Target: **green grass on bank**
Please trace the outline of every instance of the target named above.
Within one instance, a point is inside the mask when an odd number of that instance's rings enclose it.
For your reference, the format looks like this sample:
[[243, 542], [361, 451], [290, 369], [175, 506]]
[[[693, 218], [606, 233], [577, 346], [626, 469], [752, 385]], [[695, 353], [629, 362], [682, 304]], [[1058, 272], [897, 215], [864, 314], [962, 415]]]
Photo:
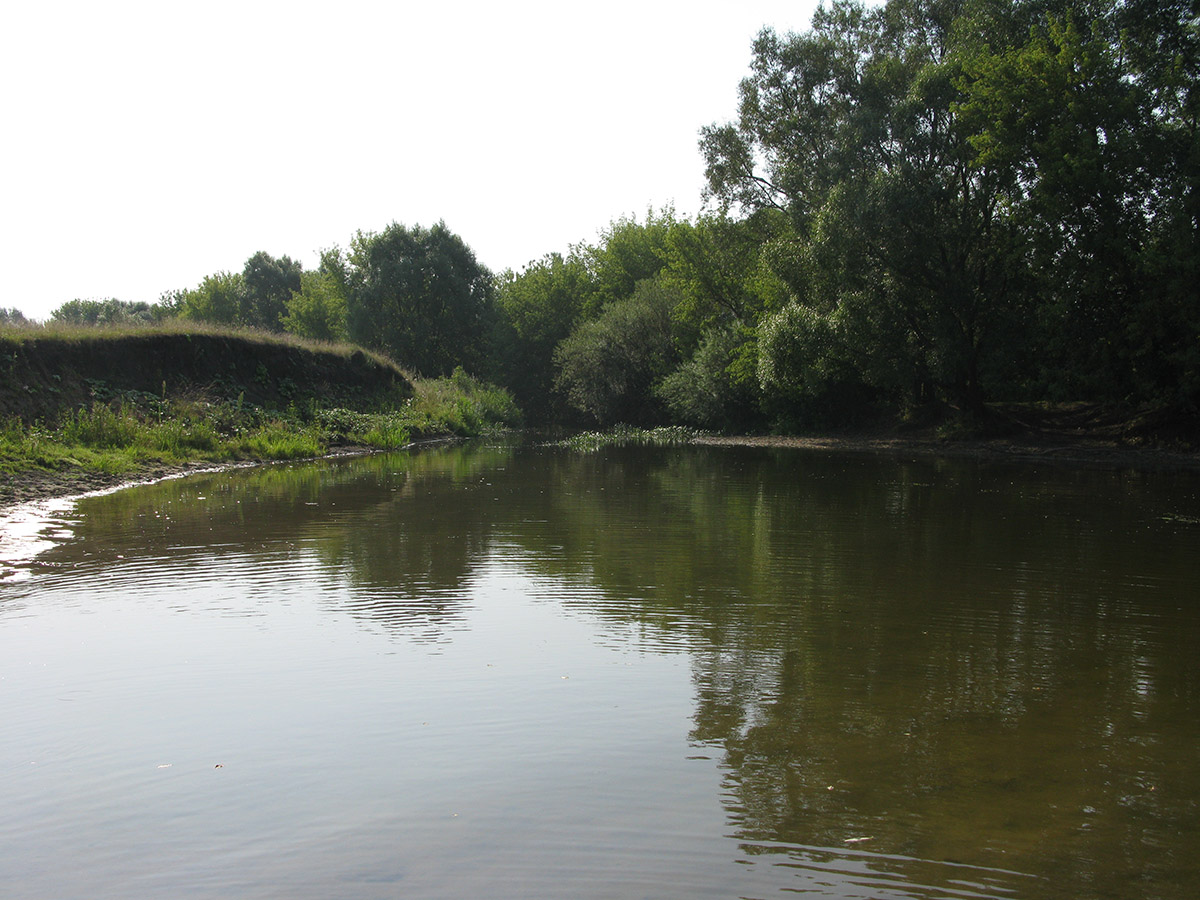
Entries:
[[207, 400], [131, 395], [67, 412], [54, 422], [26, 425], [14, 417], [0, 423], [0, 471], [11, 475], [26, 471], [85, 471], [109, 474], [134, 473], [156, 465], [195, 461], [280, 460], [320, 456], [339, 446], [362, 446], [380, 450], [399, 449], [417, 438], [440, 435], [473, 436], [520, 425], [520, 413], [508, 392], [483, 383], [458, 370], [449, 378], [413, 379], [414, 395], [396, 409], [380, 412], [363, 412], [339, 407], [293, 406], [284, 411], [271, 411], [241, 402], [211, 402]]

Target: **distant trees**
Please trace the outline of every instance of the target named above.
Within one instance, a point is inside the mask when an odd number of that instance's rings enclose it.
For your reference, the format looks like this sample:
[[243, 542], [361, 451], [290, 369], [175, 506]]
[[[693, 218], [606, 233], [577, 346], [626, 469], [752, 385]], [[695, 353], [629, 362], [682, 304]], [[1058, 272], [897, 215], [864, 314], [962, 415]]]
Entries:
[[293, 292], [286, 305], [286, 314], [282, 317], [283, 330], [308, 339], [330, 341], [347, 341], [347, 304], [344, 285], [337, 275], [323, 268], [317, 271], [301, 273], [299, 288]]
[[167, 310], [160, 306], [141, 302], [129, 302], [111, 298], [104, 300], [86, 300], [78, 299], [66, 302], [51, 313], [51, 321], [65, 324], [87, 326], [130, 324], [149, 324], [162, 321], [168, 314]]
[[593, 292], [591, 275], [586, 261], [575, 252], [566, 257], [555, 252], [529, 264], [521, 273], [505, 272], [498, 278], [496, 299], [497, 309], [493, 370], [513, 393], [530, 420], [543, 422], [563, 418], [565, 412], [563, 399], [555, 389], [556, 369], [554, 361], [555, 350], [583, 317], [584, 308]]
[[231, 326], [247, 324], [249, 302], [242, 274], [223, 271], [205, 277], [198, 286], [183, 293], [179, 300], [178, 314], [182, 318]]
[[257, 328], [277, 332], [284, 331], [284, 318], [288, 312], [287, 304], [293, 292], [300, 290], [302, 266], [287, 256], [276, 258], [260, 250], [249, 258], [240, 274], [226, 271], [206, 276], [196, 288], [183, 292], [178, 300], [178, 312], [181, 317], [226, 325]]

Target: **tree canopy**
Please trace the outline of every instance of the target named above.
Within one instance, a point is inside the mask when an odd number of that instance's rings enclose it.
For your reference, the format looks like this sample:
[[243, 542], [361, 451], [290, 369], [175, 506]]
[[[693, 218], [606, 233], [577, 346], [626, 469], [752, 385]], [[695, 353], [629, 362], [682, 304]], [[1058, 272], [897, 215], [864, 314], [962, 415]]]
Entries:
[[751, 74], [742, 83], [738, 122], [708, 127], [702, 134], [710, 197], [723, 209], [748, 214], [772, 209], [787, 214], [793, 233], [775, 256], [802, 312], [777, 312], [764, 323], [783, 356], [762, 358], [764, 380], [819, 394], [833, 369], [907, 403], [935, 393], [970, 409], [989, 397], [1084, 392], [1110, 399], [1166, 394], [1195, 380], [1196, 290], [1196, 128], [1197, 4], [1168, 0], [994, 3], [989, 0], [894, 0], [878, 7], [839, 0], [817, 11], [809, 32], [784, 36], [765, 29], [755, 43]]
[[447, 375], [458, 365], [477, 372], [484, 361], [490, 329], [494, 297], [493, 278], [462, 239], [440, 222], [431, 228], [393, 224], [377, 234], [360, 232], [353, 240], [342, 271], [346, 288], [348, 333], [353, 340], [391, 354], [399, 363], [425, 375]]

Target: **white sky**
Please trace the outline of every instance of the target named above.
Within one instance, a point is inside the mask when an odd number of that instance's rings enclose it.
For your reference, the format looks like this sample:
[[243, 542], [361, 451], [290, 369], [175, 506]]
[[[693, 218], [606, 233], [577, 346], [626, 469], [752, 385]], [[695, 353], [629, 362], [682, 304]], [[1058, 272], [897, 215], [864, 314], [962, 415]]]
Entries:
[[258, 249], [316, 266], [318, 251], [393, 222], [428, 225], [443, 219], [493, 271], [514, 267], [595, 236], [614, 219], [672, 203], [683, 216], [699, 210], [704, 168], [697, 144], [701, 126], [736, 118], [737, 84], [748, 72], [753, 38], [764, 24], [783, 32], [807, 30], [817, 0], [714, 0], [710, 2], [489, 2], [346, 0], [335, 2], [38, 2], [5, 3], [0, 16], [0, 251], [4, 273], [0, 304], [39, 319], [73, 298], [154, 301], [166, 290], [193, 286], [213, 271], [236, 270]]

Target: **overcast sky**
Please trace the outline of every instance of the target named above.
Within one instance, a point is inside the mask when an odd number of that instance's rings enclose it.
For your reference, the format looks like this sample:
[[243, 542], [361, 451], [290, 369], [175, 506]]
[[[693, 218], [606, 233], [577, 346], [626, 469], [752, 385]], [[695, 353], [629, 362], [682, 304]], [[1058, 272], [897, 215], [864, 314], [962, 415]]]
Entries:
[[781, 32], [807, 30], [815, 1], [741, 0], [734, 2], [355, 2], [115, 3], [10, 3], [0, 13], [0, 113], [5, 135], [0, 143], [0, 249], [5, 265], [1, 304], [40, 319], [73, 298], [154, 301], [166, 290], [193, 286], [213, 271], [236, 270], [258, 249], [316, 266], [318, 251], [396, 221], [409, 225], [446, 222], [492, 270], [519, 269], [529, 261], [595, 237], [612, 220], [671, 204], [684, 216], [698, 211], [704, 171], [697, 144], [700, 127], [736, 117], [737, 84], [748, 72], [753, 37], [766, 24]]

